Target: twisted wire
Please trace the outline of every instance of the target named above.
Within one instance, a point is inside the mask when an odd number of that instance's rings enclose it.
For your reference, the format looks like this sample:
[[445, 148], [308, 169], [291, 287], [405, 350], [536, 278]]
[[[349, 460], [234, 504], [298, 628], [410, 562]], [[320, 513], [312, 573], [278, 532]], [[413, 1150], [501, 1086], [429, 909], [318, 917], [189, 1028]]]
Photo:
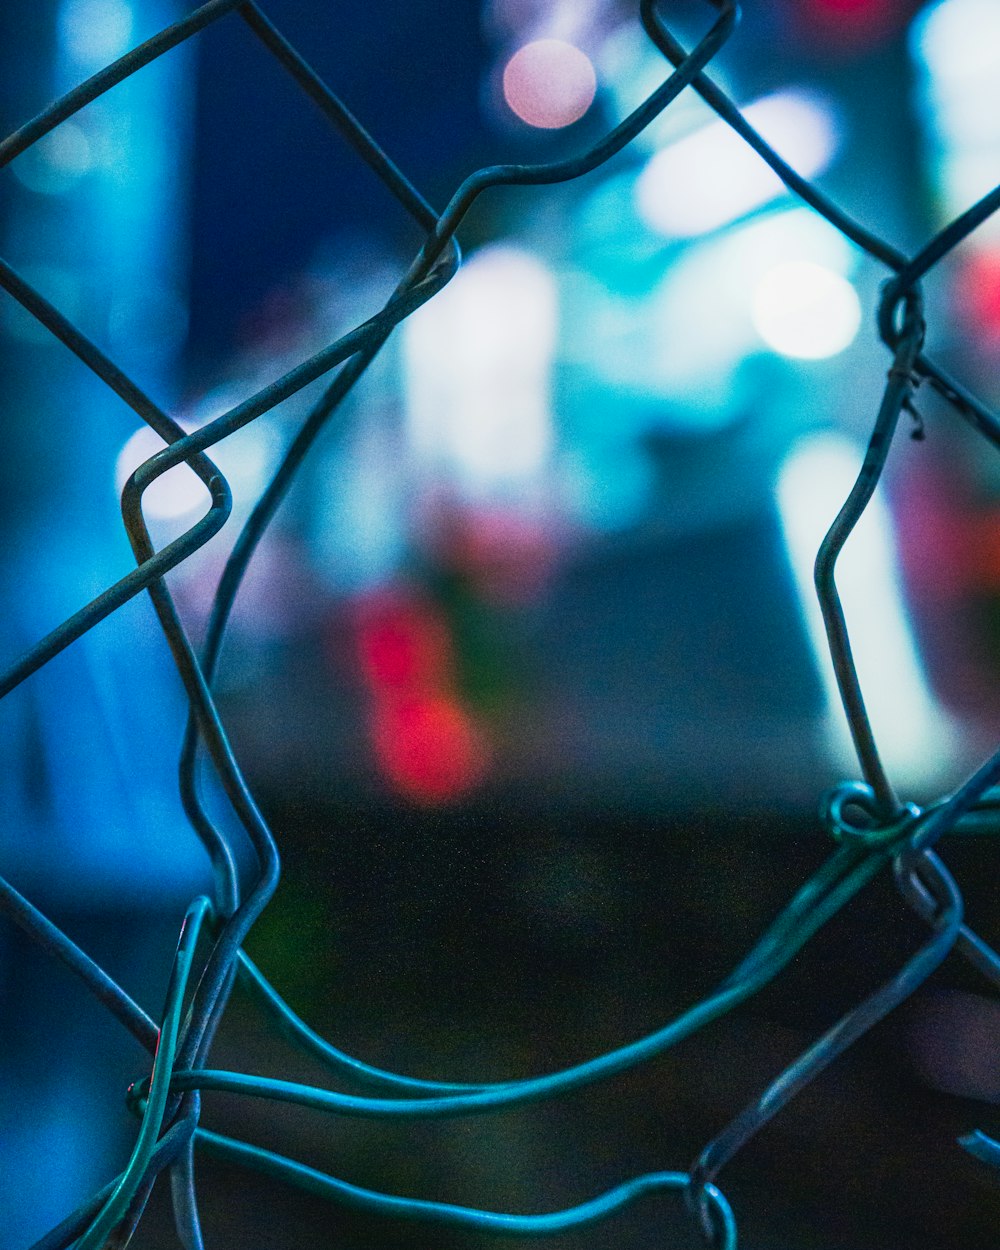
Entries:
[[[716, 1181], [720, 1171], [794, 1096], [924, 982], [953, 949], [1000, 986], [1000, 956], [966, 923], [960, 891], [935, 849], [944, 837], [979, 830], [998, 808], [1000, 749], [952, 793], [921, 809], [900, 799], [885, 768], [867, 711], [836, 582], [836, 565], [882, 475], [901, 413], [923, 379], [978, 433], [1000, 448], [1000, 418], [925, 353], [922, 278], [1000, 207], [1000, 186], [981, 198], [910, 258], [851, 217], [776, 153], [704, 71], [738, 25], [739, 9], [733, 0], [706, 0], [716, 18], [692, 51], [683, 49], [652, 0], [640, 0], [640, 16], [647, 35], [672, 68], [658, 88], [621, 123], [579, 156], [545, 164], [487, 166], [468, 175], [439, 214], [255, 2], [210, 0], [86, 80], [0, 143], [2, 167], [90, 102], [215, 21], [239, 18], [425, 233], [422, 245], [383, 308], [245, 400], [193, 432], [186, 432], [10, 265], [0, 259], [0, 285], [168, 443], [134, 472], [122, 491], [122, 516], [137, 565], [39, 641], [0, 678], [0, 695], [6, 694], [133, 597], [147, 590], [186, 693], [190, 710], [178, 769], [182, 806], [213, 867], [213, 899], [193, 901], [182, 928], [163, 1010], [155, 1020], [11, 884], [0, 879], [0, 911], [69, 968], [154, 1058], [150, 1075], [137, 1080], [126, 1099], [140, 1121], [135, 1146], [125, 1171], [37, 1243], [34, 1250], [128, 1244], [159, 1174], [169, 1168], [175, 1223], [182, 1246], [202, 1248], [194, 1160], [200, 1150], [263, 1172], [335, 1202], [396, 1217], [532, 1238], [600, 1221], [647, 1194], [680, 1190], [707, 1243], [723, 1250], [737, 1247], [736, 1220]], [[889, 272], [875, 320], [892, 358], [859, 477], [816, 554], [815, 580], [833, 665], [863, 780], [844, 784], [823, 798], [821, 820], [840, 845], [805, 883], [729, 976], [709, 995], [648, 1036], [558, 1072], [527, 1079], [481, 1084], [421, 1079], [379, 1069], [338, 1049], [297, 1016], [241, 947], [273, 893], [281, 870], [276, 841], [246, 784], [211, 691], [233, 605], [257, 546], [315, 442], [401, 322], [446, 285], [462, 263], [456, 233], [476, 198], [498, 186], [547, 186], [585, 176], [622, 150], [689, 85], [764, 160], [789, 190]], [[561, 1212], [517, 1215], [376, 1193], [200, 1126], [200, 1094], [205, 1088], [292, 1102], [339, 1115], [410, 1119], [481, 1114], [561, 1094], [643, 1063], [736, 1008], [771, 982], [846, 904], [887, 869], [907, 904], [931, 931], [924, 943], [887, 982], [842, 1016], [708, 1142], [688, 1170], [643, 1174]], [[218, 582], [200, 655], [184, 628], [163, 577], [213, 538], [229, 518], [233, 498], [207, 451], [334, 369], [237, 538]], [[208, 1067], [211, 1046], [237, 979], [296, 1046], [344, 1080], [379, 1092], [359, 1095]], [[188, 531], [157, 551], [144, 521], [142, 495], [159, 476], [183, 464], [210, 490], [210, 508]], [[240, 874], [232, 839], [207, 812], [198, 767], [206, 756], [256, 857], [256, 869]], [[974, 1132], [960, 1142], [975, 1157], [1000, 1167], [1000, 1143]]]

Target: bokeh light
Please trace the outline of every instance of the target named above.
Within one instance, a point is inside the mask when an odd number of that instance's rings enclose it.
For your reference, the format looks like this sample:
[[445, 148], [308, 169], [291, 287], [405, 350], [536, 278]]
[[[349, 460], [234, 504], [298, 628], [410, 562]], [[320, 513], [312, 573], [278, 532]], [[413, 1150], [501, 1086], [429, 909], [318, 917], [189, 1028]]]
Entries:
[[411, 695], [414, 691], [442, 688], [450, 679], [450, 639], [443, 623], [435, 612], [412, 597], [384, 594], [362, 601], [359, 609], [357, 649], [360, 669], [369, 687], [383, 697]]
[[375, 764], [384, 781], [401, 796], [420, 805], [444, 805], [463, 797], [483, 779], [488, 768], [489, 754], [485, 735], [455, 689], [455, 658], [452, 636], [437, 604], [399, 588], [358, 601], [356, 646], [360, 672], [369, 697], [369, 733]]
[[799, 19], [810, 24], [832, 44], [852, 44], [882, 35], [904, 14], [905, 6], [898, 0], [803, 0]]
[[581, 118], [588, 110], [595, 96], [597, 83], [594, 67], [585, 53], [573, 45], [559, 39], [540, 39], [524, 45], [509, 60], [503, 72], [503, 92], [506, 103], [521, 120], [536, 128], [555, 129], [567, 126]]
[[[179, 519], [209, 507], [211, 500], [207, 488], [187, 465], [182, 464], [170, 469], [154, 481], [143, 494], [143, 512], [148, 519], [162, 521]], [[118, 456], [115, 473], [116, 487], [119, 495], [132, 473], [143, 463], [167, 445], [150, 427], [144, 426], [134, 433], [127, 441]]]
[[423, 693], [398, 701], [377, 703], [372, 714], [372, 733], [376, 759], [385, 778], [399, 794], [418, 804], [439, 805], [461, 798], [480, 781], [485, 770], [485, 744], [472, 719], [455, 699], [444, 694]]
[[132, 5], [123, 0], [65, 0], [59, 10], [59, 29], [61, 46], [69, 59], [85, 69], [94, 70], [101, 68], [128, 50], [133, 36], [134, 15]]
[[964, 257], [957, 270], [954, 295], [957, 313], [973, 333], [979, 336], [993, 349], [1000, 348], [1000, 248], [994, 247], [975, 251]]
[[409, 318], [402, 330], [406, 382], [407, 436], [415, 456], [426, 470], [454, 483], [469, 498], [520, 496], [531, 489], [546, 466], [554, 439], [549, 395], [551, 365], [557, 337], [558, 301], [555, 277], [541, 259], [525, 249], [496, 245], [475, 252], [444, 291]]
[[822, 265], [809, 261], [790, 261], [772, 268], [759, 282], [753, 295], [752, 316], [754, 326], [763, 340], [779, 354], [798, 359], [822, 359], [839, 354], [855, 339], [861, 322], [860, 302], [852, 285], [843, 277]]
[[[589, 412], [596, 412], [600, 394], [614, 396], [614, 423], [589, 427], [587, 451], [610, 436], [619, 447], [653, 422], [658, 427], [703, 432], [722, 429], [739, 419], [744, 405], [745, 360], [761, 351], [761, 335], [753, 321], [752, 295], [771, 270], [793, 262], [806, 262], [847, 279], [858, 269], [858, 254], [833, 227], [813, 211], [802, 207], [775, 210], [755, 216], [683, 250], [647, 290], [639, 291], [609, 269], [605, 281], [578, 272], [563, 284], [561, 309], [566, 325], [565, 342], [586, 344], [573, 364], [583, 377], [593, 379], [597, 392], [585, 400]], [[628, 479], [639, 485], [634, 466], [627, 466], [616, 457], [603, 474], [602, 494]]]
[[[774, 199], [785, 191], [780, 179], [726, 123], [716, 120], [660, 150], [648, 162], [635, 184], [638, 214], [649, 228], [667, 237], [693, 237], [721, 227]], [[809, 178], [823, 172], [834, 156], [839, 140], [836, 120], [829, 104], [815, 93], [790, 88], [762, 99], [744, 109], [746, 118], [796, 171]]]
[[68, 120], [33, 144], [13, 165], [14, 174], [24, 187], [41, 194], [62, 194], [93, 168], [95, 160], [92, 145], [83, 128], [74, 121]]
[[971, 87], [997, 90], [995, 71], [1000, 54], [997, 42], [1000, 38], [1000, 8], [994, 0], [940, 0], [923, 12], [914, 24], [912, 31], [913, 46], [919, 57], [924, 61], [940, 88], [952, 88], [963, 94]]
[[[838, 561], [837, 584], [851, 631], [851, 643], [868, 709], [887, 769], [909, 785], [922, 785], [946, 772], [955, 757], [955, 726], [940, 706], [928, 684], [917, 643], [908, 618], [898, 572], [892, 517], [881, 490], [877, 491]], [[828, 745], [835, 768], [849, 767], [853, 752], [813, 581], [813, 568], [817, 550], [857, 478], [862, 462], [861, 450], [849, 439], [828, 430], [804, 436], [791, 448], [781, 468], [777, 486], [777, 502], [787, 550], [820, 675], [826, 691]]]

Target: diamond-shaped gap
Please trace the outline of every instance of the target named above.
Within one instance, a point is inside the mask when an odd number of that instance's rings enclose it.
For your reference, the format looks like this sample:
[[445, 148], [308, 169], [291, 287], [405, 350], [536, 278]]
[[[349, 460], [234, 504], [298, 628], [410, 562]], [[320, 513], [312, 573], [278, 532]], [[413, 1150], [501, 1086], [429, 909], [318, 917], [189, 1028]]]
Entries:
[[[269, 79], [270, 86], [286, 93], [284, 98], [290, 101], [291, 114], [294, 124], [289, 127], [287, 115], [283, 120], [282, 132], [278, 139], [284, 140], [289, 129], [296, 135], [307, 134], [312, 145], [307, 155], [313, 158], [312, 163], [314, 167], [325, 168], [331, 165], [329, 157], [329, 139], [326, 133], [329, 128], [329, 122], [320, 116], [313, 103], [307, 100], [295, 85], [279, 84]], [[107, 108], [105, 97], [109, 92], [128, 90], [129, 84], [142, 69], [148, 72], [140, 78], [147, 78], [163, 65], [163, 57], [157, 57], [150, 66], [143, 65], [131, 72], [125, 80], [104, 89], [98, 97], [68, 119], [62, 122], [52, 131], [43, 137], [42, 142], [50, 144], [63, 131], [70, 127], [78, 129], [81, 123], [96, 120], [100, 129], [100, 112]], [[89, 332], [97, 340], [108, 346], [108, 334], [113, 318], [109, 309], [103, 306], [108, 300], [84, 298], [82, 292], [77, 291], [69, 303], [72, 307], [66, 306], [66, 312], [76, 313], [80, 309], [82, 319], [85, 323], [81, 328]], [[228, 24], [231, 28], [238, 27], [243, 34], [243, 44], [245, 48], [256, 47], [258, 60], [253, 72], [248, 71], [244, 77], [244, 82], [240, 84], [241, 93], [245, 94], [247, 81], [254, 82], [261, 66], [265, 67], [265, 79], [268, 72], [282, 75], [285, 71], [270, 54], [245, 28], [242, 22], [234, 21]], [[128, 321], [131, 328], [133, 345], [162, 335], [162, 317], [154, 315], [147, 319], [143, 314], [143, 308], [137, 306], [129, 309]], [[11, 313], [12, 320], [26, 332], [20, 337], [34, 337], [45, 340], [47, 332], [35, 323], [33, 328], [29, 315], [14, 307]], [[123, 355], [125, 364], [134, 368], [141, 363], [141, 352], [133, 361], [128, 335], [111, 335], [119, 341], [110, 343], [113, 352], [116, 348]], [[379, 210], [385, 210], [384, 189], [377, 175], [368, 171], [369, 192], [374, 191], [375, 196], [383, 196]], [[153, 298], [158, 292], [147, 290], [142, 297], [156, 315], [160, 310], [159, 304], [163, 302]], [[281, 233], [265, 231], [268, 245], [262, 254], [269, 255], [274, 253], [273, 243], [275, 237]], [[61, 289], [57, 280], [54, 286], [50, 282], [48, 290], [44, 281], [39, 283], [44, 293], [56, 297]], [[21, 154], [20, 161], [33, 159], [40, 145], [35, 143]], [[267, 171], [264, 167], [261, 171], [252, 170], [255, 184], [266, 182]], [[358, 321], [375, 310], [366, 304], [365, 308], [358, 308]], [[350, 152], [351, 163], [356, 162], [360, 170], [367, 170], [365, 162]], [[331, 218], [327, 211], [328, 205], [323, 205], [322, 198], [319, 207], [324, 223]], [[407, 220], [405, 211], [401, 210], [395, 226], [397, 231]], [[132, 243], [138, 257], [145, 245], [140, 240]], [[120, 168], [128, 168], [131, 162], [124, 160], [116, 160], [113, 164]], [[180, 202], [171, 205], [171, 212], [183, 211], [184, 205]], [[246, 152], [244, 145], [231, 143], [224, 146]], [[412, 234], [405, 248], [406, 254], [411, 254], [413, 243]], [[280, 260], [280, 268], [285, 269], [284, 253], [278, 250], [277, 255]], [[44, 278], [47, 271], [45, 267], [31, 266]], [[206, 6], [194, 10], [186, 16], [190, 17], [203, 11]], [[300, 201], [308, 201], [313, 198], [311, 194], [298, 197]], [[384, 292], [387, 296], [394, 282], [389, 282]], [[339, 171], [340, 162], [333, 162], [334, 171]], [[182, 182], [186, 179], [183, 174], [173, 181]], [[362, 214], [367, 222], [371, 215], [367, 211]], [[240, 165], [247, 163], [245, 155], [240, 158]], [[128, 109], [123, 111], [124, 119], [128, 121]], [[63, 206], [57, 203], [53, 206], [59, 211]], [[394, 198], [390, 190], [390, 206], [393, 202]], [[120, 122], [122, 118], [112, 118], [111, 121]], [[212, 25], [228, 25], [216, 21]], [[362, 172], [361, 181], [365, 181], [365, 176]], [[280, 158], [280, 154], [275, 151], [275, 156]], [[87, 314], [88, 310], [92, 313], [88, 319]], [[187, 146], [187, 136], [183, 143]], [[268, 109], [264, 107], [263, 112], [267, 113]], [[95, 307], [98, 313], [92, 314]], [[254, 218], [251, 208], [250, 217]], [[213, 318], [218, 323], [219, 317]], [[126, 124], [125, 131], [130, 128]], [[123, 322], [120, 315], [118, 321]], [[351, 325], [355, 319], [351, 317]], [[214, 26], [207, 27], [210, 31]], [[227, 56], [227, 61], [233, 59]], [[143, 35], [150, 33], [143, 31]], [[148, 320], [149, 324], [143, 324]]]
[[[113, 332], [116, 295], [140, 288], [147, 314], [159, 311], [150, 296], [178, 277], [177, 257], [167, 255], [167, 264], [146, 264], [145, 249], [156, 246], [156, 232], [170, 229], [173, 203], [163, 212], [160, 200], [178, 181], [175, 161], [154, 150], [154, 186], [142, 166], [163, 133], [162, 123], [176, 113], [175, 91], [183, 88], [171, 50], [99, 91], [96, 97], [13, 160], [26, 162], [46, 143], [74, 126], [100, 157], [90, 177], [48, 196], [12, 174], [7, 177], [12, 200], [8, 221], [10, 250], [45, 294], [52, 296], [81, 328], [122, 363], [158, 396], [167, 371], [118, 348], [155, 340], [154, 320], [133, 305], [120, 338]], [[140, 419], [108, 395], [108, 386], [57, 343], [57, 337], [11, 298], [3, 298], [3, 312], [8, 331], [19, 344], [4, 375], [10, 401], [20, 420], [11, 426], [12, 472], [21, 493], [12, 508], [22, 535], [32, 534], [24, 546], [24, 578], [29, 579], [40, 566], [33, 562], [40, 548], [61, 574], [23, 597], [41, 610], [24, 623], [25, 636], [15, 652], [111, 583], [121, 558], [121, 574], [130, 570], [133, 561], [121, 527], [113, 479], [114, 455]], [[65, 106], [89, 91], [85, 73], [96, 66], [72, 65], [66, 71], [83, 80], [60, 99]], [[184, 20], [204, 20], [205, 6], [188, 12]], [[139, 29], [129, 32], [129, 43], [157, 32]], [[125, 63], [143, 59], [140, 49], [133, 48]], [[156, 86], [156, 76], [165, 72], [168, 78]], [[108, 77], [98, 73], [98, 87]], [[223, 11], [217, 3], [208, 13]]]
[[[235, 6], [228, 4], [191, 5], [170, 27], [152, 19], [165, 15], [148, 8], [118, 34], [122, 47], [89, 48], [94, 57], [120, 51], [131, 67], [120, 81], [114, 79], [114, 65], [85, 56], [63, 29], [72, 16], [83, 33], [106, 18], [101, 0], [82, 0], [65, 6], [35, 42], [35, 53], [53, 65], [69, 89], [40, 115], [31, 116], [35, 102], [27, 91], [18, 126], [9, 136], [35, 133], [35, 122], [75, 102], [76, 109], [9, 159], [4, 250], [26, 278], [83, 332], [146, 385], [162, 390], [184, 337], [186, 316], [182, 279], [186, 238], [177, 240], [171, 223], [184, 213], [187, 135], [176, 132], [184, 126], [184, 100], [191, 95], [177, 59], [188, 55], [187, 43], [206, 21], [216, 21]], [[15, 340], [46, 346], [52, 341], [46, 328], [13, 301], [3, 300], [3, 324]], [[162, 46], [165, 38], [169, 46], [144, 62], [146, 43]], [[180, 43], [170, 46], [169, 37], [181, 27]], [[65, 169], [68, 140], [71, 170]], [[81, 106], [78, 99], [97, 93]]]
[[[11, 303], [16, 315], [20, 315], [27, 325], [34, 325], [43, 337], [44, 335], [44, 341], [49, 344], [53, 341], [48, 337], [48, 333], [38, 322], [33, 322], [30, 316]], [[81, 113], [76, 114], [74, 119], [82, 116], [89, 111], [94, 112], [100, 112], [104, 93], [102, 93], [102, 97], [99, 97], [89, 105], [84, 107]], [[82, 317], [86, 320], [86, 309], [91, 306], [90, 301], [82, 300], [76, 302], [80, 305]], [[96, 388], [97, 393], [94, 400], [99, 399], [99, 395], [103, 393], [98, 383], [94, 380], [87, 385]], [[86, 328], [90, 330], [94, 334], [95, 338], [101, 339], [106, 338], [104, 334], [99, 333], [97, 329], [87, 326]], [[317, 124], [325, 130], [326, 124], [321, 119], [314, 117], [314, 123]], [[90, 320], [107, 321], [99, 312], [96, 317], [91, 316]], [[142, 332], [140, 326], [134, 325], [134, 333], [139, 337]], [[127, 90], [127, 79], [125, 85], [117, 84], [120, 92], [123, 89]], [[150, 74], [155, 73], [157, 67], [156, 64], [148, 70]], [[57, 134], [60, 128], [58, 125], [52, 134]], [[311, 106], [307, 104], [307, 112], [311, 113]], [[266, 62], [273, 64], [268, 57], [265, 57]], [[60, 126], [65, 127], [68, 123], [64, 121]], [[107, 460], [108, 456], [103, 456], [102, 459]], [[114, 91], [113, 87], [107, 90]], [[27, 156], [27, 151], [22, 155]], [[148, 68], [144, 66], [140, 68]], [[51, 135], [47, 137], [51, 138]]]
[[[410, 259], [422, 234], [385, 184], [345, 142], [330, 135], [331, 125], [252, 32], [238, 20], [215, 26], [200, 43], [195, 189], [194, 278], [192, 318], [196, 368], [203, 368], [241, 336], [241, 318], [259, 309], [291, 273], [302, 273], [320, 248], [337, 248], [337, 235], [375, 237], [380, 248]], [[309, 25], [295, 6], [268, 4], [265, 12], [418, 189], [440, 208], [458, 182], [487, 152], [487, 130], [478, 108], [478, 82], [482, 51], [475, 12], [454, 3], [420, 14], [393, 6], [379, 23], [370, 10], [341, 12]], [[356, 309], [358, 321], [376, 311], [371, 290]]]

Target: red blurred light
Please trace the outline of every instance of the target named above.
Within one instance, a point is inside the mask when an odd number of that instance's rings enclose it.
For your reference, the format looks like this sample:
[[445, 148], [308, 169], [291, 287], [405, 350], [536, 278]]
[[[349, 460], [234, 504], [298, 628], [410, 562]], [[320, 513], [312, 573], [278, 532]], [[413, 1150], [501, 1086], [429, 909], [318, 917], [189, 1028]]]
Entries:
[[832, 14], [839, 14], [861, 16], [867, 17], [874, 10], [884, 10], [887, 6], [884, 0], [810, 0], [814, 8], [828, 11]]
[[830, 43], [855, 46], [861, 41], [867, 42], [888, 32], [890, 28], [905, 21], [907, 14], [901, 0], [797, 0], [795, 7], [797, 17], [815, 29]]
[[526, 517], [501, 509], [439, 507], [428, 527], [427, 539], [440, 563], [463, 576], [484, 599], [503, 604], [516, 604], [531, 601], [541, 595], [555, 567], [563, 536], [552, 518]]
[[360, 611], [357, 644], [360, 663], [367, 682], [376, 691], [407, 691], [436, 686], [448, 680], [449, 658], [449, 641], [446, 628], [431, 608], [414, 598], [397, 595], [380, 597], [363, 605]]
[[398, 792], [415, 803], [436, 805], [459, 799], [483, 778], [488, 762], [488, 752], [483, 734], [454, 693], [454, 659], [448, 625], [436, 605], [412, 591], [401, 588], [374, 596], [359, 605], [356, 617], [356, 647], [361, 670], [369, 695], [369, 728], [376, 765], [387, 782]]
[[456, 701], [444, 695], [431, 694], [375, 704], [372, 717], [373, 743], [380, 767], [389, 782], [401, 793], [415, 802], [431, 805], [441, 804], [461, 797], [481, 779], [486, 768], [487, 754], [484, 741], [471, 719]]
[[1000, 248], [980, 251], [966, 257], [955, 279], [955, 299], [959, 314], [972, 333], [988, 347], [1000, 347]]

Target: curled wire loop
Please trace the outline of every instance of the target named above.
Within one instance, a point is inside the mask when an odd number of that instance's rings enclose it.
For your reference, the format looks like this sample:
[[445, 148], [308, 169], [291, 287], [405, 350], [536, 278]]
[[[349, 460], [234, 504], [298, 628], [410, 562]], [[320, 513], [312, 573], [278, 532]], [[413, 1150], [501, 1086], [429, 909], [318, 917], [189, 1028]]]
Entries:
[[[5, 261], [0, 260], [0, 285], [168, 443], [133, 473], [122, 492], [122, 513], [137, 565], [42, 639], [0, 678], [2, 696], [135, 595], [148, 590], [191, 709], [180, 758], [180, 791], [185, 811], [213, 866], [213, 898], [195, 900], [187, 911], [158, 1023], [12, 885], [0, 879], [0, 911], [70, 969], [154, 1058], [151, 1072], [131, 1086], [126, 1101], [140, 1123], [126, 1170], [36, 1243], [36, 1250], [128, 1244], [159, 1174], [169, 1169], [175, 1222], [182, 1245], [198, 1250], [203, 1246], [195, 1184], [195, 1153], [200, 1150], [270, 1175], [341, 1204], [389, 1216], [525, 1237], [545, 1236], [601, 1221], [645, 1195], [670, 1189], [682, 1194], [708, 1245], [736, 1250], [736, 1218], [716, 1182], [719, 1172], [792, 1098], [929, 977], [953, 948], [1000, 986], [1000, 957], [964, 922], [961, 893], [934, 849], [943, 836], [965, 832], [997, 809], [1000, 750], [950, 795], [922, 808], [899, 799], [881, 759], [855, 665], [835, 576], [837, 560], [875, 491], [902, 411], [911, 409], [913, 389], [925, 379], [969, 425], [1000, 448], [1000, 418], [925, 354], [922, 278], [1000, 206], [1000, 186], [979, 200], [910, 258], [857, 222], [780, 158], [704, 71], [737, 26], [740, 8], [731, 0], [708, 0], [716, 20], [690, 53], [675, 39], [653, 0], [639, 0], [645, 33], [674, 68], [634, 112], [581, 155], [547, 164], [487, 166], [468, 175], [439, 214], [255, 2], [210, 0], [103, 69], [0, 142], [0, 168], [82, 108], [170, 49], [226, 15], [238, 16], [412, 218], [424, 241], [387, 303], [360, 324], [203, 427], [188, 433]], [[863, 777], [824, 795], [819, 818], [838, 845], [714, 991], [649, 1036], [543, 1077], [479, 1084], [427, 1079], [386, 1071], [340, 1051], [297, 1016], [241, 948], [248, 932], [274, 892], [281, 867], [275, 839], [245, 782], [211, 692], [232, 607], [255, 550], [312, 447], [399, 324], [446, 285], [462, 261], [455, 233], [478, 196], [502, 185], [542, 186], [582, 177], [622, 150], [689, 85], [772, 168], [788, 189], [887, 270], [875, 322], [891, 359], [861, 471], [817, 553], [815, 580], [840, 693]], [[654, 1057], [733, 1010], [774, 979], [823, 926], [884, 869], [931, 933], [897, 973], [836, 1022], [707, 1143], [689, 1170], [643, 1174], [565, 1210], [543, 1214], [508, 1214], [369, 1191], [269, 1151], [200, 1128], [200, 1091], [208, 1089], [295, 1103], [332, 1114], [400, 1119], [468, 1116], [548, 1098], [615, 1075]], [[163, 576], [213, 538], [231, 514], [230, 488], [207, 454], [212, 447], [331, 372], [325, 392], [311, 409], [237, 537], [216, 589], [200, 655], [179, 618]], [[210, 1068], [210, 1048], [237, 978], [293, 1044], [361, 1094]], [[143, 516], [143, 493], [164, 471], [184, 463], [210, 492], [210, 508], [188, 531], [157, 551]], [[206, 755], [256, 856], [256, 868], [241, 875], [233, 842], [209, 814], [200, 789], [200, 756]], [[1000, 1144], [977, 1132], [961, 1140], [974, 1156], [1000, 1167]]]

